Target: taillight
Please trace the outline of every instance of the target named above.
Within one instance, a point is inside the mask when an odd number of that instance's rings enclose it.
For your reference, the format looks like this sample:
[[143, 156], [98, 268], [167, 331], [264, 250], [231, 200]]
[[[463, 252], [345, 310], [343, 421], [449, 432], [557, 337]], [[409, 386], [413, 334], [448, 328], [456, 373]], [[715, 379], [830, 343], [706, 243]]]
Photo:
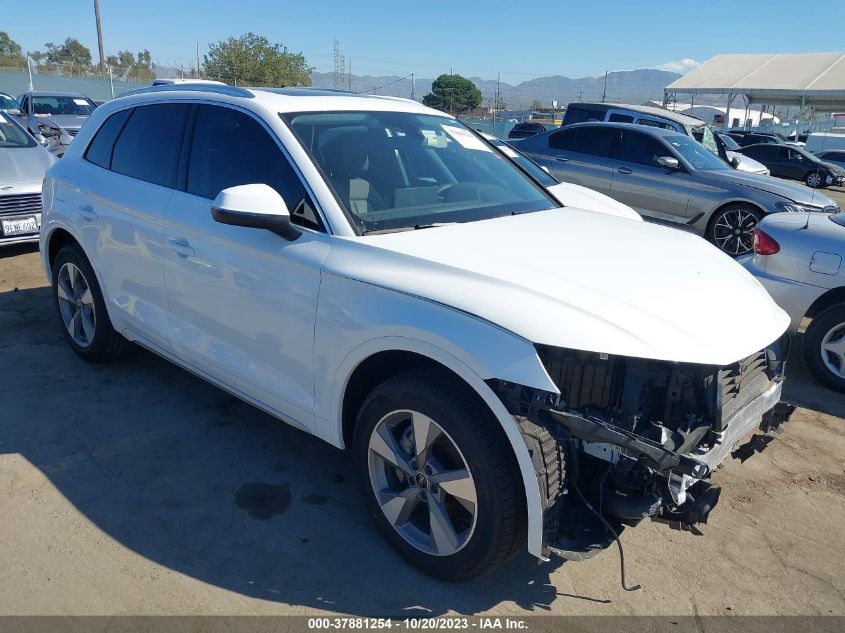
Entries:
[[753, 235], [753, 251], [759, 255], [770, 255], [778, 253], [780, 249], [779, 244], [770, 236], [759, 228], [755, 228]]

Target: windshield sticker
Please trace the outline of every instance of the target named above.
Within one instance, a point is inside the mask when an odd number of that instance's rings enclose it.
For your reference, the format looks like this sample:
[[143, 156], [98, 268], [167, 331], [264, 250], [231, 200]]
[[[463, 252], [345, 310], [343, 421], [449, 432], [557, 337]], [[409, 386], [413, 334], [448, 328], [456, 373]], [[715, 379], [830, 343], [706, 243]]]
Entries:
[[75, 98], [73, 100], [76, 105], [85, 106], [89, 105], [88, 104], [87, 100], [83, 99]]
[[448, 125], [441, 125], [442, 129], [461, 145], [465, 148], [470, 149], [491, 152], [490, 148], [481, 141], [481, 140], [466, 129]]

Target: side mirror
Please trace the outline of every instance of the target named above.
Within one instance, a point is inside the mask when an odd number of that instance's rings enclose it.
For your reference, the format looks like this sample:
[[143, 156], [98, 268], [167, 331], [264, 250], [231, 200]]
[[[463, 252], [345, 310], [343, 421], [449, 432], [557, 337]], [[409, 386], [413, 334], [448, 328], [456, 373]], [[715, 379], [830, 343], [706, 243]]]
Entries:
[[38, 133], [33, 135], [33, 136], [37, 143], [38, 143], [42, 146], [47, 146], [48, 144], [48, 140], [42, 133]]
[[731, 166], [735, 169], [739, 167], [740, 163], [740, 159], [736, 156], [734, 156], [730, 161]]
[[265, 184], [247, 184], [224, 189], [218, 194], [211, 206], [211, 213], [214, 220], [222, 224], [269, 230], [290, 241], [296, 240], [301, 233], [291, 222], [289, 211], [283, 198], [272, 188]]
[[671, 169], [676, 170], [680, 168], [680, 164], [677, 158], [665, 156], [662, 156], [657, 158], [655, 162], [657, 166], [662, 167], [667, 169]]

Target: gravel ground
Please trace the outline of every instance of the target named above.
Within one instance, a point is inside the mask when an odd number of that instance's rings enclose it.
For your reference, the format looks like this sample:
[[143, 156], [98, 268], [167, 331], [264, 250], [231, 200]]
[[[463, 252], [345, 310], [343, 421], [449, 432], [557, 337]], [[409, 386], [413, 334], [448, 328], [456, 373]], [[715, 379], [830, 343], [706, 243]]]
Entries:
[[[591, 614], [708, 615], [731, 614], [845, 614], [845, 398], [814, 383], [796, 357], [789, 369], [787, 396], [801, 406], [778, 440], [743, 464], [731, 459], [715, 477], [723, 489], [720, 503], [700, 537], [649, 521], [622, 534], [630, 582], [642, 584], [642, 590], [629, 593], [620, 590], [618, 554], [614, 548], [584, 563], [539, 563], [525, 554], [490, 576], [458, 587], [429, 579], [404, 564], [383, 542], [363, 512], [346, 455], [271, 418], [145, 351], [107, 367], [82, 363], [63, 342], [35, 248], [12, 247], [0, 250], [0, 373], [3, 399], [0, 422], [0, 614], [307, 614], [325, 612], [373, 616], [428, 616], [451, 612], [506, 615]], [[845, 193], [833, 192], [844, 203]]]

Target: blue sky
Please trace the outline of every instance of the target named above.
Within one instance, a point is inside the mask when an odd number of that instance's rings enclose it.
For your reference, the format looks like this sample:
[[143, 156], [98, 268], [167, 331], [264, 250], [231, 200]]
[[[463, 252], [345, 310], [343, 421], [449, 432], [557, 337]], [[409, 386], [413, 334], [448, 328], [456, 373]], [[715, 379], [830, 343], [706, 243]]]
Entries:
[[[596, 76], [608, 71], [658, 67], [674, 70], [688, 68], [718, 53], [835, 51], [844, 48], [841, 28], [831, 27], [845, 18], [845, 8], [834, 0], [814, 0], [811, 13], [779, 8], [779, 1], [638, 2], [556, 2], [404, 0], [319, 0], [291, 2], [279, 0], [100, 0], [106, 54], [122, 49], [138, 51], [148, 47], [156, 64], [194, 66], [196, 42], [202, 55], [209, 43], [252, 30], [303, 54], [319, 72], [332, 70], [333, 41], [337, 39], [355, 74], [435, 76], [452, 69], [457, 73], [491, 79], [500, 71], [503, 82], [515, 83], [541, 75]], [[45, 41], [60, 42], [68, 36], [78, 37], [97, 57], [93, 0], [0, 0], [0, 30], [5, 30], [27, 50], [44, 48]]]

